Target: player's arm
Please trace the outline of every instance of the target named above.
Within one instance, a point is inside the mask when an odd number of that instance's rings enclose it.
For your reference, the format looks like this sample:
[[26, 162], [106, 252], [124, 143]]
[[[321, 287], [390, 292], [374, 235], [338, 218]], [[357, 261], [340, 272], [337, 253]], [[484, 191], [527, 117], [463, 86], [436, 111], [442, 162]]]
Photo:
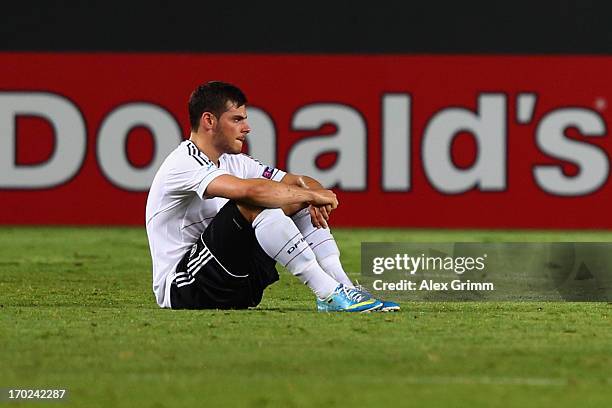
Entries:
[[303, 187], [302, 183], [306, 185], [307, 188], [315, 189], [319, 188], [319, 189], [324, 187], [316, 180], [308, 176], [291, 174], [292, 173], [287, 173], [281, 181], [283, 183]]
[[[329, 216], [335, 207], [328, 205], [317, 205], [311, 204], [309, 207], [309, 211], [311, 216], [311, 220], [313, 225], [318, 228], [322, 227], [327, 229], [328, 227]], [[323, 187], [318, 181], [308, 176], [298, 175], [287, 173], [280, 182], [283, 183], [300, 187], [306, 189], [322, 189]]]
[[336, 208], [338, 204], [337, 198], [332, 191], [321, 188], [308, 189], [295, 185], [277, 182], [265, 179], [242, 179], [228, 174], [224, 174], [217, 177], [208, 184], [205, 192], [206, 196], [213, 197], [222, 197], [252, 205], [267, 208], [279, 208], [287, 206], [298, 205], [304, 207], [310, 205], [323, 206], [328, 205], [332, 208]]

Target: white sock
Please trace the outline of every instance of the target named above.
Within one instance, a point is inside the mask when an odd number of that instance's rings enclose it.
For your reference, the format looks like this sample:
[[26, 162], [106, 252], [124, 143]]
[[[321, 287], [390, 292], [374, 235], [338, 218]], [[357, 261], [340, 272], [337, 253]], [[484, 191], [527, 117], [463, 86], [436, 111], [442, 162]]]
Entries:
[[340, 261], [340, 252], [330, 230], [325, 228], [317, 228], [312, 225], [310, 214], [307, 207], [292, 216], [291, 218], [312, 249], [320, 266], [326, 273], [337, 281], [349, 287], [354, 287], [354, 285], [348, 277], [345, 272]]
[[293, 275], [297, 277], [313, 291], [317, 297], [324, 299], [332, 293], [339, 283], [325, 272], [318, 264], [315, 255], [292, 220], [284, 214], [281, 209], [265, 209], [254, 220], [252, 224], [258, 241], [262, 248], [268, 255], [287, 268]]

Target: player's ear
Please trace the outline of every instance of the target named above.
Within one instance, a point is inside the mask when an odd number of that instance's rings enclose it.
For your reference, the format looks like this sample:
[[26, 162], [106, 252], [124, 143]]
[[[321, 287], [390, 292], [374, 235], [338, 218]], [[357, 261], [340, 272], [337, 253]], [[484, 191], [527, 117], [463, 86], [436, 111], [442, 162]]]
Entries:
[[208, 130], [214, 128], [215, 124], [216, 118], [211, 112], [204, 112], [201, 117], [200, 120], [200, 127], [204, 130]]

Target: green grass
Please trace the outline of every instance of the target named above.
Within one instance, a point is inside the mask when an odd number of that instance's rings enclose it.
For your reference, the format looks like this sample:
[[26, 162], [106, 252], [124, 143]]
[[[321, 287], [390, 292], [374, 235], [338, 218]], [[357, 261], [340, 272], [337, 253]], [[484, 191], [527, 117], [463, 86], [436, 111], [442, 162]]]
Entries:
[[[0, 228], [0, 388], [67, 388], [69, 399], [57, 406], [118, 407], [231, 406], [235, 407], [390, 406], [440, 407], [445, 406], [544, 406], [567, 407], [610, 406], [612, 395], [612, 305], [604, 303], [526, 303], [428, 302], [403, 304], [402, 312], [394, 314], [316, 314], [311, 293], [285, 272], [278, 283], [269, 288], [260, 307], [249, 311], [173, 311], [157, 309], [150, 287], [150, 259], [144, 230], [124, 228]], [[612, 232], [522, 232], [370, 230], [336, 230], [336, 236], [341, 245], [345, 267], [357, 277], [361, 241], [612, 241]], [[16, 401], [6, 406], [21, 406]]]

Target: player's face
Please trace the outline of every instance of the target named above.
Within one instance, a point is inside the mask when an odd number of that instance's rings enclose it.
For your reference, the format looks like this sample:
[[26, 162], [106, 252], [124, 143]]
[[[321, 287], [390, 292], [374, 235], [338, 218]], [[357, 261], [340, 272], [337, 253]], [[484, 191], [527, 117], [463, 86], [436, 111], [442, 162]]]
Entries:
[[247, 122], [247, 116], [246, 107], [243, 105], [239, 107], [232, 105], [229, 109], [220, 116], [216, 126], [213, 140], [217, 150], [223, 153], [236, 154], [241, 152], [244, 143], [247, 135], [251, 130]]

